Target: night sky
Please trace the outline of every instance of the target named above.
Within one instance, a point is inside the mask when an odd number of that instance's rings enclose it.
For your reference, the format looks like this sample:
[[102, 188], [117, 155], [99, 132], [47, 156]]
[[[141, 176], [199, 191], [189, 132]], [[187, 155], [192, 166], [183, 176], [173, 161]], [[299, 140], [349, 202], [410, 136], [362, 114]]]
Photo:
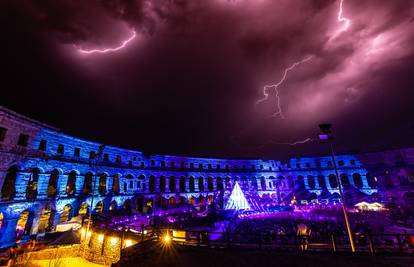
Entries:
[[336, 149], [341, 152], [367, 151], [414, 146], [414, 0], [342, 0], [305, 0], [151, 0], [75, 1], [6, 0], [0, 2], [1, 56], [1, 90], [0, 105], [59, 128], [66, 133], [87, 139], [127, 148], [143, 150], [148, 153], [228, 157], [254, 157], [283, 159], [289, 156], [312, 155], [326, 152], [327, 147], [311, 140], [318, 134], [318, 123], [329, 122], [334, 125]]

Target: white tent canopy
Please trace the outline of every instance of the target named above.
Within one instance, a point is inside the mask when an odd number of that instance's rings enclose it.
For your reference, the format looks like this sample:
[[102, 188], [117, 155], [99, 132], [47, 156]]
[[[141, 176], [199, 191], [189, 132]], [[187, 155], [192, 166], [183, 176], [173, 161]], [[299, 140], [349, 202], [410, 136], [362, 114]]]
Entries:
[[225, 209], [230, 210], [250, 210], [250, 206], [248, 202], [245, 197], [245, 196], [238, 183], [239, 182], [236, 182], [233, 189], [229, 199], [226, 205]]

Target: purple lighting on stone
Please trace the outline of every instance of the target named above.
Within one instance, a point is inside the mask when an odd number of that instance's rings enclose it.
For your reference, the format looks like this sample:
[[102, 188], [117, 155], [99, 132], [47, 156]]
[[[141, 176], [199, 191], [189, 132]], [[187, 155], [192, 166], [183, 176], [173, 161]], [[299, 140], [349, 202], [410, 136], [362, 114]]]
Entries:
[[321, 140], [326, 141], [324, 140], [329, 140], [329, 135], [325, 134], [319, 134], [319, 140]]

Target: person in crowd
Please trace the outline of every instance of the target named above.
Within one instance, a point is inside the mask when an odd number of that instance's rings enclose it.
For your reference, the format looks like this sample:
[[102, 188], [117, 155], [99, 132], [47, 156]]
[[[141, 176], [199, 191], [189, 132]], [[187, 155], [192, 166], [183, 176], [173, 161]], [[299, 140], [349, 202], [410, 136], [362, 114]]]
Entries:
[[300, 221], [297, 227], [297, 234], [299, 245], [299, 246], [302, 251], [307, 250], [308, 245], [308, 241], [311, 231], [306, 224], [302, 221]]

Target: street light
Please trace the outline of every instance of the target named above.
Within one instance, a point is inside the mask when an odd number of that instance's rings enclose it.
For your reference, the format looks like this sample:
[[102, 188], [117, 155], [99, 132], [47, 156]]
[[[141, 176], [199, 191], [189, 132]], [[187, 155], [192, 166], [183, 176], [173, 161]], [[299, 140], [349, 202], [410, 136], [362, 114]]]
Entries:
[[332, 126], [331, 124], [319, 124], [319, 129], [320, 127], [321, 132], [319, 135], [319, 140], [323, 142], [327, 142], [329, 145], [330, 152], [332, 160], [339, 191], [341, 199], [343, 212], [346, 225], [352, 252], [355, 252], [355, 247], [353, 239], [352, 231], [350, 225], [346, 209], [346, 205], [343, 193], [342, 184], [342, 183], [339, 176], [338, 171], [336, 164], [335, 156], [333, 146], [332, 138], [332, 134], [331, 130]]
[[92, 214], [94, 198], [95, 196], [95, 186], [98, 174], [99, 161], [103, 153], [103, 151], [105, 147], [105, 145], [100, 145], [97, 153], [92, 156], [92, 159], [95, 159], [95, 173], [92, 186], [92, 190], [91, 201], [89, 211], [88, 221], [86, 233], [89, 234], [91, 225]]

